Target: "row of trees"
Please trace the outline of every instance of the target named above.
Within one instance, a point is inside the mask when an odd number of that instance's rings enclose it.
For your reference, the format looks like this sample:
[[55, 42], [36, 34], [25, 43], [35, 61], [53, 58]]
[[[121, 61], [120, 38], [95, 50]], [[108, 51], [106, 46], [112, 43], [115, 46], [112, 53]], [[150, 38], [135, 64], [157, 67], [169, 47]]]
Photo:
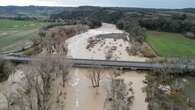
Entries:
[[131, 55], [139, 55], [142, 51], [143, 41], [144, 43], [145, 37], [145, 29], [140, 26], [138, 22], [138, 21], [133, 18], [126, 16], [128, 17], [125, 17], [117, 22], [117, 24], [116, 24], [119, 29], [125, 30], [128, 34], [128, 39], [131, 45], [130, 48], [127, 48], [127, 52]]
[[[83, 18], [85, 22], [96, 22], [94, 23], [89, 23], [89, 25], [93, 24], [92, 28], [100, 26], [99, 23], [104, 22], [116, 24], [120, 23], [122, 18], [128, 25], [128, 23], [130, 19], [125, 19], [128, 17], [132, 18], [133, 22], [133, 23], [138, 21], [138, 24], [142, 27], [146, 28], [146, 29], [162, 31], [171, 32], [175, 32], [184, 33], [189, 32], [193, 33], [193, 39], [194, 37], [195, 29], [195, 25], [193, 20], [191, 19], [191, 15], [186, 13], [187, 14], [176, 13], [178, 12], [182, 12], [183, 10], [173, 10], [177, 12], [174, 13], [169, 10], [147, 9], [143, 9], [119, 8], [110, 8], [92, 7], [81, 7], [71, 10], [65, 10], [64, 12], [51, 16], [51, 19], [62, 19], [67, 20], [65, 19], [83, 20]], [[85, 21], [86, 19], [87, 17], [87, 21]]]
[[63, 88], [65, 87], [67, 79], [68, 72], [70, 67], [71, 67], [71, 63], [61, 59], [62, 58], [54, 57], [45, 57], [41, 59], [42, 60], [32, 62], [32, 63], [26, 65], [22, 65], [21, 67], [23, 79], [21, 83], [21, 81], [15, 82], [19, 87], [17, 87], [16, 91], [9, 90], [5, 93], [3, 93], [7, 103], [7, 106], [5, 110], [45, 110], [62, 109], [65, 107], [63, 98], [59, 98], [61, 97], [65, 97], [63, 91], [64, 93]]
[[63, 59], [67, 51], [65, 43], [65, 40], [77, 34], [84, 32], [88, 30], [88, 26], [84, 25], [73, 25], [65, 26], [61, 24], [53, 24], [42, 28], [39, 33], [40, 38], [34, 40], [35, 47], [38, 52], [43, 52], [44, 57], [38, 60], [36, 60], [28, 64], [22, 65], [18, 67], [22, 72], [20, 76], [24, 76], [22, 82], [16, 80], [15, 84], [19, 86], [16, 87], [16, 91], [9, 90], [3, 94], [6, 100], [7, 104], [6, 110], [47, 110], [60, 109], [60, 110], [64, 109], [65, 104], [64, 100], [65, 98], [65, 94], [64, 87], [66, 86], [67, 76], [72, 65], [71, 62], [67, 62], [67, 61]]
[[101, 26], [102, 25], [101, 21], [98, 20], [93, 18], [85, 18], [81, 20], [81, 24], [88, 25], [89, 27], [93, 29], [93, 28], [97, 28]]
[[129, 40], [133, 42], [136, 42], [143, 43], [145, 34], [145, 30], [139, 25], [138, 21], [130, 17], [126, 17], [122, 19], [117, 22], [117, 27], [120, 29], [124, 30], [129, 33]]
[[67, 51], [65, 44], [65, 40], [77, 34], [82, 33], [88, 30], [88, 26], [84, 25], [75, 25], [65, 26], [61, 26], [56, 24], [54, 25], [49, 26], [42, 28], [39, 32], [39, 39], [35, 39], [34, 42], [34, 46], [35, 44], [38, 51], [39, 52], [43, 51], [44, 49], [47, 54], [57, 53], [60, 54], [65, 55]]
[[141, 20], [139, 22], [141, 26], [146, 28], [148, 29], [161, 31], [172, 32], [177, 32], [181, 33], [186, 32], [194, 32], [195, 34], [195, 24], [194, 24], [190, 21], [182, 20], [178, 19], [174, 19], [170, 18], [161, 17], [157, 19], [139, 19]]

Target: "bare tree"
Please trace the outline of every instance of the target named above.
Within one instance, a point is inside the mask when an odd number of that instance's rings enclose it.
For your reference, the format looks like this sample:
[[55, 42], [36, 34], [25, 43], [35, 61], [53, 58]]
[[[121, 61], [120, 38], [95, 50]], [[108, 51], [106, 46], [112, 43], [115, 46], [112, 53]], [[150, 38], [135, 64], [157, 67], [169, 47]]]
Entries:
[[[17, 82], [18, 85], [21, 85], [17, 88], [15, 97], [11, 97], [14, 95], [7, 95], [6, 99], [7, 99], [9, 103], [8, 105], [12, 105], [12, 102], [18, 102], [16, 103], [15, 103], [19, 109], [20, 110], [50, 110], [52, 105], [54, 104], [53, 99], [54, 98], [60, 98], [58, 97], [53, 97], [53, 89], [59, 89], [51, 86], [56, 82], [54, 81], [60, 80], [60, 84], [62, 88], [64, 87], [67, 79], [66, 77], [68, 73], [69, 63], [61, 58], [55, 57], [48, 57], [44, 58], [40, 59], [42, 60], [35, 61], [30, 64], [26, 65], [23, 65], [22, 68], [24, 76], [24, 82]], [[11, 106], [7, 107], [10, 108], [10, 107]]]
[[[50, 101], [51, 95], [50, 91], [51, 87], [52, 80], [53, 81], [58, 77], [62, 77], [63, 86], [65, 86], [66, 77], [68, 73], [68, 68], [66, 61], [56, 57], [56, 58], [47, 58], [42, 61], [38, 62], [35, 62], [34, 65], [38, 74], [38, 77], [36, 77], [35, 82], [35, 89], [37, 93], [37, 104], [40, 109], [41, 110], [48, 110], [50, 106], [51, 103], [49, 103]], [[41, 79], [40, 81], [38, 80]], [[41, 85], [40, 83], [41, 81]]]
[[59, 54], [63, 54], [67, 52], [66, 48], [64, 46], [65, 40], [66, 40], [71, 37], [77, 34], [79, 34], [87, 31], [88, 29], [88, 27], [83, 25], [78, 25], [74, 26], [64, 26], [56, 27], [49, 29], [43, 31], [45, 32], [41, 32], [39, 33], [43, 33], [45, 34], [40, 34], [40, 47], [41, 49], [45, 49], [48, 54], [58, 53]]
[[12, 100], [13, 99], [9, 97], [12, 97], [6, 93], [3, 93], [4, 98], [5, 97], [7, 104], [7, 108], [5, 109], [10, 110], [11, 110]]
[[[147, 100], [149, 104], [149, 110], [168, 110], [166, 109], [175, 110], [184, 110], [191, 109], [189, 98], [187, 98], [183, 92], [184, 89], [187, 83], [184, 81], [182, 76], [187, 75], [191, 75], [194, 73], [190, 74], [189, 74], [190, 72], [187, 66], [192, 64], [194, 63], [188, 60], [189, 59], [181, 58], [171, 58], [167, 59], [163, 59], [158, 61], [153, 61], [153, 63], [156, 62], [162, 65], [161, 66], [160, 68], [155, 68], [153, 69], [154, 71], [147, 75], [146, 80], [147, 78], [147, 85], [146, 89], [147, 93]], [[173, 97], [168, 97], [170, 96], [175, 96]]]
[[125, 85], [124, 79], [112, 79], [111, 83], [110, 88], [107, 92], [107, 99], [106, 99], [107, 101], [110, 105], [111, 110], [129, 110], [130, 108], [130, 104], [132, 104], [134, 98], [132, 86], [132, 82], [131, 82], [127, 85], [126, 83]]
[[95, 88], [99, 87], [100, 85], [100, 81], [102, 77], [103, 73], [101, 69], [93, 69], [92, 72], [89, 73], [89, 78], [91, 81], [92, 87]]
[[21, 95], [16, 92], [8, 92], [8, 91], [5, 93], [3, 93], [4, 98], [5, 97], [7, 104], [7, 108], [5, 109], [10, 110], [26, 110], [26, 106], [23, 99]]

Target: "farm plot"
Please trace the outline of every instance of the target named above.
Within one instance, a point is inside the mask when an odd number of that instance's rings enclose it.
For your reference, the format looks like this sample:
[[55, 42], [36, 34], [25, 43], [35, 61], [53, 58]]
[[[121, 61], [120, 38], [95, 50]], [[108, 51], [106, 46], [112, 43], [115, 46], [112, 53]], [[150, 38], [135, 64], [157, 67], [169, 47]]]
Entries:
[[30, 41], [34, 38], [38, 36], [38, 30], [43, 26], [48, 24], [49, 23], [35, 21], [31, 21], [7, 20], [0, 20], [0, 52], [13, 52], [19, 50], [20, 50], [25, 47], [28, 46]]
[[163, 32], [151, 31], [147, 31], [146, 36], [146, 42], [155, 50], [158, 55], [165, 57], [180, 57], [182, 56], [195, 57], [195, 40], [189, 39], [185, 37], [181, 34], [173, 33]]

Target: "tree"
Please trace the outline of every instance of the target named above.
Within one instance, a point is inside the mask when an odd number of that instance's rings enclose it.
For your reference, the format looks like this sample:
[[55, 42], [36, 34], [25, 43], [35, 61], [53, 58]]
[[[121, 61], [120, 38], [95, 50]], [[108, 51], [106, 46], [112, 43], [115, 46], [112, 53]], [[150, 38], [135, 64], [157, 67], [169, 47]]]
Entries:
[[[26, 74], [26, 78], [28, 79], [29, 84], [33, 86], [34, 90], [36, 91], [37, 101], [38, 110], [47, 110], [50, 108], [51, 104], [51, 97], [52, 93], [50, 93], [51, 85], [53, 81], [59, 78], [62, 80], [62, 85], [65, 86], [66, 77], [68, 73], [68, 69], [70, 66], [68, 65], [71, 65], [70, 62], [68, 62], [62, 59], [57, 57], [53, 57], [53, 58], [48, 57], [48, 58], [43, 59], [40, 61], [33, 62], [31, 66], [33, 67], [32, 70], [33, 71], [30, 71]], [[36, 75], [34, 76], [33, 77], [31, 72], [33, 72]], [[31, 76], [34, 78], [30, 78]]]
[[81, 20], [81, 23], [85, 25], [87, 25], [91, 28], [94, 29], [92, 28], [97, 28], [101, 26], [102, 25], [100, 20], [97, 19], [93, 17], [88, 17], [90, 18], [85, 18]]
[[124, 79], [112, 79], [111, 84], [110, 90], [106, 91], [108, 92], [107, 100], [109, 101], [110, 105], [110, 109], [113, 110], [130, 110], [130, 104], [132, 104], [134, 98], [133, 93], [134, 95], [132, 87], [130, 86], [132, 86], [132, 82], [129, 82], [129, 85], [125, 84]]
[[87, 31], [88, 29], [89, 28], [85, 25], [76, 25], [72, 26], [62, 26], [54, 27], [46, 29], [39, 30], [41, 31], [39, 33], [40, 37], [39, 42], [40, 42], [38, 51], [39, 50], [43, 50], [48, 54], [58, 54], [65, 55], [67, 53], [67, 49], [64, 45], [65, 41], [66, 40], [71, 37], [77, 34], [79, 34]]
[[[59, 93], [58, 92], [55, 96], [54, 93], [55, 89], [59, 89], [60, 92], [64, 87], [65, 87], [67, 79], [68, 72], [70, 67], [71, 67], [71, 62], [66, 61], [61, 57], [54, 56], [50, 57], [45, 57], [41, 59], [33, 61], [32, 63], [26, 65], [22, 65], [21, 68], [23, 76], [24, 76], [22, 82], [14, 82], [18, 85], [16, 89], [13, 94], [10, 93], [6, 95], [6, 97], [8, 104], [8, 108], [10, 108], [13, 110], [51, 110], [51, 106], [52, 108], [55, 103], [58, 103], [54, 101], [56, 100], [60, 100], [58, 96], [61, 94]], [[61, 89], [53, 87], [56, 81], [60, 83], [56, 83], [61, 87]], [[59, 106], [57, 107], [61, 106], [63, 105], [57, 105]]]
[[138, 42], [142, 44], [144, 40], [145, 34], [145, 30], [141, 27], [140, 26], [137, 20], [134, 19], [130, 17], [126, 17], [118, 21], [117, 26], [119, 29], [122, 29], [126, 31], [127, 33], [128, 31], [129, 37], [130, 42]]
[[6, 109], [7, 110], [26, 110], [27, 108], [27, 106], [22, 97], [24, 97], [19, 94], [20, 93], [14, 92], [8, 92], [8, 91], [5, 93], [3, 93], [4, 98], [5, 96], [7, 106]]
[[9, 76], [14, 70], [14, 64], [8, 61], [5, 61], [0, 59], [0, 82], [3, 81], [7, 80], [7, 79]]
[[193, 64], [193, 61], [183, 58], [184, 59], [179, 58], [175, 58], [171, 59], [165, 59], [157, 62], [161, 63], [162, 68], [154, 69], [154, 71], [147, 75], [146, 79], [147, 85], [146, 89], [147, 95], [147, 100], [149, 104], [149, 110], [187, 110], [191, 108], [191, 104], [189, 100], [185, 95], [183, 92], [184, 87], [186, 86], [186, 82], [183, 80], [181, 76], [186, 75], [186, 73], [190, 73], [187, 68], [184, 64], [188, 65], [189, 64]]
[[103, 73], [101, 69], [93, 69], [89, 74], [89, 76], [88, 76], [91, 82], [93, 88], [96, 88], [100, 86], [100, 83]]

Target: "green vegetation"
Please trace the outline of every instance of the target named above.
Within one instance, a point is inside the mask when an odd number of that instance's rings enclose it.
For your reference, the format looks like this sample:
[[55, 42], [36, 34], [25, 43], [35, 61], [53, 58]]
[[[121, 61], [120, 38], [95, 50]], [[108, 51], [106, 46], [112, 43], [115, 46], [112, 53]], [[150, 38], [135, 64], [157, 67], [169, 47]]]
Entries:
[[147, 31], [146, 34], [146, 40], [152, 47], [160, 56], [168, 57], [181, 56], [185, 56], [194, 57], [195, 55], [195, 40], [189, 39], [185, 37], [181, 34], [172, 33], [164, 32], [151, 31]]
[[[191, 64], [190, 62], [186, 63], [185, 62], [188, 60], [184, 60], [174, 59], [176, 60], [168, 61], [164, 61], [164, 63], [162, 63], [163, 67], [164, 68], [158, 69], [155, 70], [155, 71], [147, 73], [146, 79], [145, 81], [147, 85], [145, 89], [147, 94], [147, 98], [146, 99], [148, 102], [149, 106], [149, 110], [194, 110], [192, 108], [194, 104], [193, 100], [190, 99], [191, 96], [192, 98], [194, 88], [192, 87], [195, 87], [190, 85], [191, 81], [190, 82], [186, 81], [184, 77], [190, 74], [193, 75], [194, 72], [185, 72], [184, 70], [178, 69], [168, 68], [168, 63], [177, 64], [183, 62], [183, 63], [187, 64]], [[187, 96], [185, 92], [186, 91], [188, 91], [189, 92]], [[195, 83], [194, 80], [192, 84], [192, 85]]]
[[51, 15], [50, 20], [55, 20], [53, 21], [60, 20], [68, 20], [66, 19], [73, 20], [81, 20], [85, 18], [95, 19], [95, 21], [98, 21], [110, 23], [117, 24], [117, 22], [123, 20], [127, 23], [127, 18], [131, 18], [135, 21], [139, 23], [140, 26], [151, 30], [157, 30], [159, 31], [183, 33], [190, 32], [192, 37], [193, 38], [194, 38], [195, 30], [194, 18], [195, 14], [194, 13], [194, 9], [168, 10], [154, 9], [134, 8], [130, 8], [110, 7], [108, 8], [84, 6], [82, 7], [77, 7], [70, 10], [65, 10], [62, 12], [57, 14]]
[[[58, 13], [64, 10], [66, 8], [62, 7], [48, 7], [32, 6], [27, 6], [23, 7], [19, 6], [21, 7], [15, 6], [0, 6], [0, 19], [1, 17], [3, 18], [7, 18], [5, 17], [9, 18], [18, 17], [30, 18], [28, 17], [43, 18], [48, 18], [48, 16], [50, 16], [52, 14]], [[67, 8], [70, 9], [72, 8]]]
[[22, 29], [27, 30], [36, 28], [41, 26], [45, 23], [36, 21], [18, 20], [15, 20], [1, 19], [0, 22], [1, 26], [0, 24], [0, 30], [15, 30]]
[[33, 21], [9, 20], [5, 19], [1, 19], [0, 22], [0, 52], [11, 52], [15, 51], [20, 50], [26, 46], [30, 45], [29, 44], [25, 44], [34, 38], [38, 36], [38, 30], [42, 27], [48, 24], [49, 23], [43, 22]]
[[11, 74], [14, 69], [15, 65], [13, 62], [5, 61], [1, 59], [0, 60], [0, 82], [7, 80], [9, 76], [9, 74]]
[[182, 91], [183, 89], [183, 85], [185, 85], [185, 83], [178, 77], [174, 76], [174, 77], [168, 74], [164, 73], [167, 75], [163, 75], [163, 73], [157, 74], [151, 73], [152, 74], [147, 74], [146, 78], [147, 86], [145, 89], [147, 94], [147, 98], [149, 110], [191, 110], [191, 103], [189, 102], [187, 96], [186, 98]]
[[186, 96], [190, 97], [190, 100], [191, 98], [193, 108], [195, 109], [195, 77], [189, 77], [186, 79], [190, 82], [189, 83], [185, 88], [184, 91]]

